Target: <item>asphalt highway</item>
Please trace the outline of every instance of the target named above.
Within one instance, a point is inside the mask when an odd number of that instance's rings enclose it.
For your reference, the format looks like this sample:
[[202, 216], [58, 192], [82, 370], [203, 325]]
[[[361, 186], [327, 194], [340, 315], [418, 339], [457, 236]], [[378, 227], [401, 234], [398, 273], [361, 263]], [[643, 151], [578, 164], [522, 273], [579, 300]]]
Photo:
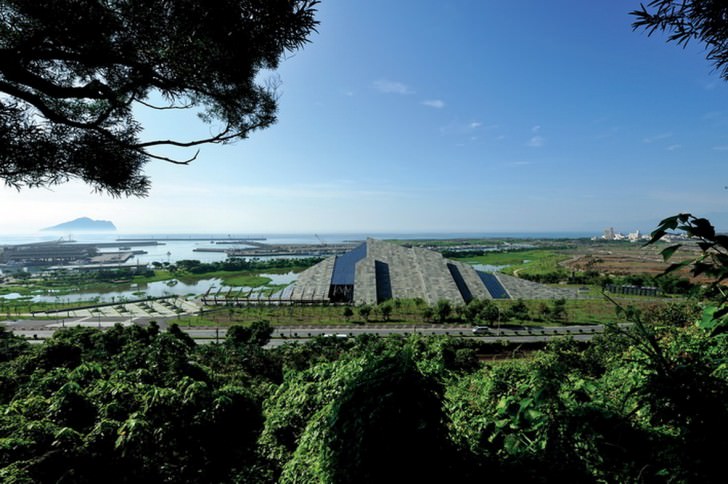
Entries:
[[[274, 346], [294, 342], [303, 342], [320, 336], [339, 338], [349, 338], [364, 334], [372, 334], [381, 336], [418, 334], [425, 335], [444, 335], [473, 338], [482, 341], [505, 341], [522, 343], [529, 342], [542, 342], [557, 337], [570, 336], [576, 340], [587, 340], [604, 331], [604, 325], [582, 325], [535, 327], [506, 326], [489, 328], [482, 328], [476, 334], [471, 326], [439, 325], [426, 324], [419, 326], [412, 325], [380, 324], [354, 325], [353, 324], [326, 326], [295, 326], [275, 327], [270, 346]], [[51, 337], [56, 330], [64, 327], [79, 326], [94, 327], [104, 329], [119, 323], [126, 325], [130, 324], [145, 323], [141, 321], [131, 321], [127, 318], [79, 319], [70, 319], [53, 320], [12, 320], [0, 321], [9, 331], [33, 341], [44, 340]], [[214, 328], [180, 327], [199, 343], [208, 343], [225, 340], [226, 328]], [[160, 321], [160, 326], [163, 330], [168, 325]]]

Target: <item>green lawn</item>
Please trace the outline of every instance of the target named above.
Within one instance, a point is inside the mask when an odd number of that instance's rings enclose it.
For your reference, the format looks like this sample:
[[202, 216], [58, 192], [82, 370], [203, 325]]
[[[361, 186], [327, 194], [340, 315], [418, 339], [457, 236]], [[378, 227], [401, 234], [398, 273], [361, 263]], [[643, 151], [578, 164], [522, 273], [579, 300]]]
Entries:
[[229, 286], [237, 286], [258, 287], [266, 285], [272, 281], [270, 278], [248, 273], [229, 273], [221, 276], [225, 284]]
[[[260, 320], [266, 320], [275, 325], [332, 325], [365, 324], [356, 307], [352, 307], [354, 314], [348, 321], [344, 316], [345, 307], [328, 305], [314, 306], [254, 306], [237, 308], [231, 307], [219, 307], [205, 311], [202, 315], [191, 317], [182, 317], [179, 323], [186, 326], [228, 326], [234, 324], [245, 324]], [[569, 324], [596, 324], [617, 321], [615, 304], [603, 298], [566, 300], [566, 319], [560, 320], [544, 319], [541, 314], [541, 306], [553, 306], [553, 300], [536, 300], [524, 301], [529, 310], [529, 319], [502, 321], [501, 324], [514, 324], [528, 326], [549, 326]], [[432, 322], [423, 318], [423, 309], [427, 306], [413, 301], [394, 301], [386, 303], [393, 307], [389, 322], [396, 324], [410, 324], [414, 325]], [[666, 302], [643, 298], [634, 298], [627, 301], [620, 301], [621, 304], [629, 304], [643, 310]], [[370, 315], [369, 323], [384, 323], [381, 312], [375, 309]], [[516, 302], [511, 300], [495, 300], [503, 312]], [[466, 321], [459, 320], [453, 316], [451, 323], [461, 325], [472, 324]]]
[[502, 271], [512, 273], [516, 271], [533, 274], [555, 272], [563, 269], [557, 264], [570, 257], [563, 252], [545, 249], [533, 249], [533, 250], [498, 252], [493, 252], [478, 256], [460, 258], [454, 257], [454, 259], [471, 264], [505, 265], [510, 266]]

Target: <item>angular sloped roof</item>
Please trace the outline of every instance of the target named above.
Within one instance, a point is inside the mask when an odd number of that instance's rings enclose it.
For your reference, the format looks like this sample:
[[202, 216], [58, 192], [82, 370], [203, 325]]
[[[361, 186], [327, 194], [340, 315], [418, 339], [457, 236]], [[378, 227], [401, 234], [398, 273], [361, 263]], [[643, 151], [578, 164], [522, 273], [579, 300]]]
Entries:
[[410, 248], [374, 239], [369, 240], [344, 255], [330, 257], [301, 273], [293, 287], [286, 292], [291, 299], [306, 300], [330, 300], [336, 289], [343, 288], [350, 302], [375, 304], [390, 298], [401, 299], [421, 298], [431, 305], [443, 299], [456, 304], [467, 302], [472, 299], [512, 298], [537, 299], [577, 297], [575, 291], [547, 286], [496, 273], [494, 274], [478, 272], [470, 265], [447, 259], [437, 252], [417, 247]]

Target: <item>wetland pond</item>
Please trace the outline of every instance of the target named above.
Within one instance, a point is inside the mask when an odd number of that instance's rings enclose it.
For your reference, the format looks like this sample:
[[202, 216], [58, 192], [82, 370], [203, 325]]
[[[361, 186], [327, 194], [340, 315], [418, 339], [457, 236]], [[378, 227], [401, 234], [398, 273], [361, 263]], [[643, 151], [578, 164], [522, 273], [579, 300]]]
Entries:
[[214, 292], [219, 292], [257, 291], [264, 290], [270, 285], [278, 285], [289, 284], [295, 281], [297, 277], [296, 273], [291, 272], [284, 274], [270, 274], [262, 273], [257, 275], [271, 279], [267, 285], [254, 288], [243, 286], [228, 286], [219, 278], [202, 279], [191, 283], [185, 283], [176, 279], [155, 282], [133, 286], [126, 290], [120, 291], [92, 292], [77, 292], [54, 296], [52, 292], [45, 292], [26, 296], [16, 293], [0, 295], [0, 299], [13, 300], [22, 300], [38, 303], [69, 303], [85, 301], [112, 302], [143, 299], [149, 297], [178, 296], [199, 296], [210, 290]]

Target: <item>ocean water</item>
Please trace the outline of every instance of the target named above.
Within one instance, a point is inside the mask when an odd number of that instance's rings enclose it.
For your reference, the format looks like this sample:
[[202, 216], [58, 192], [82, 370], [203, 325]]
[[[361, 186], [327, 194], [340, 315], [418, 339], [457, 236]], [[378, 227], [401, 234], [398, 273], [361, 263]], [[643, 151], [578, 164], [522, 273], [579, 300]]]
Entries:
[[[0, 245], [10, 245], [54, 241], [61, 239], [82, 243], [116, 242], [120, 239], [139, 240], [156, 240], [164, 245], [137, 247], [132, 247], [133, 250], [142, 250], [147, 253], [135, 256], [126, 263], [130, 265], [147, 264], [154, 262], [174, 262], [185, 259], [194, 259], [204, 262], [223, 261], [227, 255], [222, 252], [195, 252], [195, 249], [208, 249], [243, 248], [248, 246], [243, 243], [216, 244], [217, 241], [248, 239], [256, 239], [260, 242], [271, 244], [329, 244], [364, 240], [368, 237], [380, 239], [406, 239], [419, 240], [436, 239], [490, 238], [497, 239], [509, 238], [530, 239], [552, 239], [592, 237], [595, 232], [550, 232], [466, 233], [422, 233], [318, 234], [238, 234], [200, 233], [172, 234], [145, 234], [95, 233], [64, 234], [43, 232], [34, 234], [0, 235]], [[118, 252], [119, 248], [103, 248], [100, 252]]]
[[69, 234], [53, 232], [40, 232], [32, 234], [3, 234], [0, 230], [0, 245], [27, 243], [70, 239], [80, 242], [113, 242], [119, 239], [160, 240], [173, 238], [178, 239], [231, 239], [258, 239], [262, 242], [274, 244], [280, 244], [309, 243], [314, 244], [364, 240], [368, 237], [380, 239], [410, 239], [414, 240], [439, 239], [465, 239], [486, 238], [501, 239], [505, 238], [536, 239], [586, 238], [602, 234], [593, 231], [553, 232], [445, 232], [399, 233], [386, 232], [362, 233], [298, 234], [228, 233], [161, 233], [129, 234], [113, 232], [97, 233], [85, 233], [81, 232]]
[[[194, 259], [204, 262], [223, 261], [228, 256], [223, 252], [194, 252], [199, 248], [213, 248], [220, 249], [246, 247], [244, 243], [215, 244], [221, 240], [256, 239], [260, 242], [272, 244], [329, 244], [353, 241], [362, 241], [369, 237], [381, 239], [409, 239], [416, 240], [439, 239], [486, 238], [553, 239], [590, 237], [594, 233], [582, 232], [554, 232], [550, 233], [501, 233], [497, 234], [477, 233], [428, 233], [406, 234], [381, 233], [369, 234], [322, 234], [318, 236], [311, 234], [277, 234], [270, 236], [259, 234], [141, 234], [89, 233], [75, 234], [70, 237], [75, 243], [92, 243], [115, 242], [119, 239], [158, 240], [162, 245], [138, 247], [132, 247], [133, 250], [144, 250], [145, 254], [136, 255], [126, 263], [127, 265], [148, 264], [152, 262], [168, 262], [173, 263], [185, 259]], [[108, 302], [120, 298], [135, 299], [138, 291], [150, 296], [201, 294], [211, 288], [228, 289], [219, 279], [205, 279], [189, 285], [181, 282], [171, 286], [164, 282], [151, 283], [142, 287], [104, 293], [83, 293], [60, 296], [49, 294], [37, 294], [32, 297], [32, 302], [70, 302], [96, 299]], [[0, 235], [0, 246], [49, 241], [56, 241], [61, 238], [59, 234], [39, 233], [38, 234]], [[272, 284], [287, 284], [296, 279], [297, 274], [263, 274], [272, 279]], [[480, 270], [497, 270], [502, 266], [481, 266]], [[14, 294], [0, 296], [0, 299], [11, 299], [21, 296]], [[100, 252], [118, 252], [119, 248], [103, 248]], [[70, 236], [66, 235], [62, 239], [68, 240]], [[272, 257], [260, 257], [260, 259], [268, 259]]]

